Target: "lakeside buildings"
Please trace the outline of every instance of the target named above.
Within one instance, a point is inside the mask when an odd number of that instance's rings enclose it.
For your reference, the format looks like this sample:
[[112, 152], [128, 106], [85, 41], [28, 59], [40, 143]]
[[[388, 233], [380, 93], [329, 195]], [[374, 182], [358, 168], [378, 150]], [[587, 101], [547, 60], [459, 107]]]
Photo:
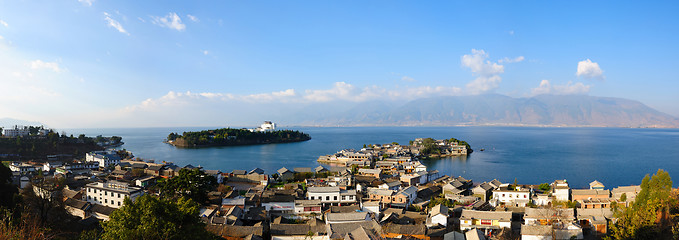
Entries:
[[[609, 191], [599, 181], [593, 181], [588, 189], [571, 189], [566, 180], [556, 180], [550, 184], [550, 190], [542, 190], [536, 185], [507, 184], [494, 179], [488, 182], [477, 183], [463, 177], [438, 176], [436, 171], [416, 170], [408, 171], [407, 164], [417, 162], [403, 154], [404, 148], [398, 149], [394, 146], [380, 146], [378, 151], [391, 152], [385, 156], [367, 152], [347, 162], [346, 166], [282, 168], [271, 176], [261, 169], [222, 171], [202, 169], [205, 176], [212, 176], [232, 190], [225, 192], [211, 191], [207, 202], [201, 204], [200, 216], [209, 231], [227, 239], [260, 239], [268, 234], [273, 239], [375, 239], [408, 238], [436, 240], [456, 236], [468, 236], [482, 239], [486, 236], [497, 236], [509, 230], [522, 235], [522, 239], [545, 239], [555, 234], [561, 238], [581, 239], [586, 236], [606, 234], [609, 224], [615, 220], [610, 204], [628, 202], [640, 191], [640, 186], [622, 186]], [[45, 174], [66, 179], [67, 185], [62, 191], [64, 206], [70, 214], [83, 218], [94, 218], [106, 221], [111, 212], [123, 206], [125, 197], [134, 201], [159, 179], [176, 177], [182, 169], [201, 169], [190, 165], [182, 167], [169, 163], [156, 163], [125, 159], [110, 161], [98, 156], [96, 161], [73, 162], [11, 163], [13, 173], [29, 182], [37, 167], [43, 169]], [[371, 156], [370, 163], [358, 167], [364, 156]], [[574, 207], [568, 208], [559, 204], [570, 200]], [[54, 196], [52, 190], [46, 190], [44, 196]], [[105, 168], [98, 164], [102, 160], [110, 167]], [[93, 160], [100, 153], [89, 153]]]

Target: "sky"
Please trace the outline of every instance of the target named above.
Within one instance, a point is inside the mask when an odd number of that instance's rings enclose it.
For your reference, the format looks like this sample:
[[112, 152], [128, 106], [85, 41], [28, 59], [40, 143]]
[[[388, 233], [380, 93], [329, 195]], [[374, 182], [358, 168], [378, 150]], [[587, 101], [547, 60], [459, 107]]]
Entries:
[[424, 97], [496, 93], [514, 97], [529, 97], [541, 94], [581, 94], [632, 99], [674, 116], [679, 116], [679, 59], [679, 2], [583, 1], [342, 1], [176, 1], [31, 0], [15, 1], [0, 0], [0, 116], [40, 122], [59, 128], [242, 125], [258, 119], [252, 126], [274, 113], [387, 101], [396, 104]]

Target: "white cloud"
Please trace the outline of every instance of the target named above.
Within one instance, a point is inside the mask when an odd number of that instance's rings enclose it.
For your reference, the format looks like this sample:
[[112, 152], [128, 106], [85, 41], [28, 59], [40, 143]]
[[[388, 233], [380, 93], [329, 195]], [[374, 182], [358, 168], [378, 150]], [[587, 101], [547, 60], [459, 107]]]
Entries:
[[478, 94], [490, 91], [497, 88], [502, 79], [499, 75], [504, 72], [504, 66], [497, 63], [494, 63], [487, 60], [488, 54], [483, 50], [472, 49], [472, 54], [463, 55], [461, 59], [462, 65], [469, 68], [474, 74], [479, 76], [476, 79], [468, 83], [466, 86], [469, 92], [473, 94]]
[[510, 58], [506, 57], [502, 59], [499, 60], [498, 63], [515, 63], [524, 61], [526, 59], [522, 56], [519, 56], [515, 58]]
[[77, 1], [83, 4], [83, 5], [92, 6], [92, 5], [95, 0], [79, 0]]
[[201, 52], [205, 55], [208, 55], [209, 53], [209, 51], [208, 50], [204, 50]]
[[585, 94], [589, 92], [591, 87], [590, 85], [585, 85], [580, 82], [575, 83], [569, 82], [565, 85], [553, 85], [547, 80], [542, 80], [539, 86], [531, 90], [531, 94], [534, 95], [546, 94], [565, 95], [581, 94]]
[[144, 18], [138, 17], [136, 18], [143, 23], [147, 22], [145, 21], [147, 20], [142, 19]]
[[591, 78], [595, 79], [604, 80], [605, 78], [601, 69], [598, 63], [594, 62], [593, 62], [589, 59], [588, 59], [578, 62], [578, 63], [576, 75], [579, 77]]
[[125, 34], [130, 35], [123, 27], [120, 23], [112, 18], [111, 17], [109, 13], [105, 12], [104, 11], [105, 20], [107, 21], [108, 25], [109, 26], [114, 28], [120, 32]]
[[41, 60], [33, 60], [35, 61], [31, 61], [30, 64], [31, 69], [48, 69], [58, 73], [63, 71], [64, 70], [60, 68], [58, 63], [56, 62], [45, 62]]
[[403, 81], [410, 82], [412, 82], [417, 81], [413, 78], [408, 76], [404, 76], [400, 79]]
[[389, 90], [378, 86], [372, 86], [361, 88], [345, 82], [335, 82], [332, 88], [328, 89], [305, 90], [300, 92], [292, 89], [268, 93], [261, 93], [245, 95], [241, 95], [229, 93], [214, 93], [210, 92], [194, 93], [189, 91], [185, 92], [177, 92], [171, 91], [159, 98], [149, 98], [136, 105], [126, 107], [123, 111], [128, 112], [140, 110], [143, 111], [156, 111], [161, 108], [199, 106], [210, 103], [227, 104], [252, 103], [256, 104], [293, 103], [297, 104], [324, 103], [335, 101], [362, 102], [374, 100], [397, 100], [402, 101], [415, 99], [424, 97], [441, 96], [461, 95], [462, 89], [455, 87], [448, 87], [440, 86], [436, 87], [424, 86], [410, 88], [396, 89]]
[[3, 25], [5, 27], [9, 27], [8, 23], [3, 20], [0, 19], [0, 25]]
[[170, 12], [164, 17], [152, 16], [152, 21], [153, 23], [162, 27], [165, 27], [179, 31], [181, 31], [185, 30], [186, 26], [186, 25], [182, 23], [181, 18], [175, 13], [174, 12]]
[[188, 14], [187, 13], [187, 17], [192, 21], [195, 22], [199, 22], [199, 19], [195, 16]]
[[511, 35], [514, 35], [515, 32], [512, 30], [511, 29], [508, 33]]

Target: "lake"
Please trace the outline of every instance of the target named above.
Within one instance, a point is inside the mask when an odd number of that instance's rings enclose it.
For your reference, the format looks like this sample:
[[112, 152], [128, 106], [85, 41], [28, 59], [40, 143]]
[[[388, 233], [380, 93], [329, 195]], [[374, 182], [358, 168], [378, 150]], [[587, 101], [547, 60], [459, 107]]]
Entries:
[[365, 144], [397, 142], [403, 144], [420, 137], [431, 137], [436, 139], [455, 138], [467, 141], [475, 151], [468, 156], [422, 161], [431, 170], [435, 169], [450, 176], [462, 176], [476, 182], [489, 181], [495, 178], [503, 182], [513, 182], [515, 178], [520, 184], [537, 184], [566, 178], [572, 187], [585, 188], [593, 179], [602, 182], [609, 189], [624, 185], [638, 185], [645, 174], [652, 174], [662, 168], [676, 178], [679, 168], [679, 129], [570, 128], [508, 127], [479, 127], [309, 127], [289, 128], [310, 134], [312, 139], [306, 142], [262, 145], [221, 147], [194, 149], [179, 149], [162, 142], [170, 132], [196, 131], [215, 128], [204, 127], [97, 129], [65, 129], [66, 134], [84, 133], [89, 136], [103, 135], [108, 136], [114, 135], [123, 137], [125, 144], [121, 147], [133, 152], [136, 157], [171, 162], [180, 166], [191, 165], [228, 172], [235, 169], [249, 170], [259, 166], [270, 174], [282, 167], [314, 167], [319, 165], [315, 160], [321, 155], [331, 154], [346, 148], [360, 149]]

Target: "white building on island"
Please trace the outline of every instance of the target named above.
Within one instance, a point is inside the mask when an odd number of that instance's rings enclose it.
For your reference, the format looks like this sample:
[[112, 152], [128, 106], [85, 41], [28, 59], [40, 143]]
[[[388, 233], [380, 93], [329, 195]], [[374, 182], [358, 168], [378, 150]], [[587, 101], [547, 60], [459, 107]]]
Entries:
[[276, 123], [269, 121], [264, 121], [264, 123], [260, 125], [261, 126], [254, 129], [247, 129], [251, 132], [261, 132], [274, 131], [276, 128]]

